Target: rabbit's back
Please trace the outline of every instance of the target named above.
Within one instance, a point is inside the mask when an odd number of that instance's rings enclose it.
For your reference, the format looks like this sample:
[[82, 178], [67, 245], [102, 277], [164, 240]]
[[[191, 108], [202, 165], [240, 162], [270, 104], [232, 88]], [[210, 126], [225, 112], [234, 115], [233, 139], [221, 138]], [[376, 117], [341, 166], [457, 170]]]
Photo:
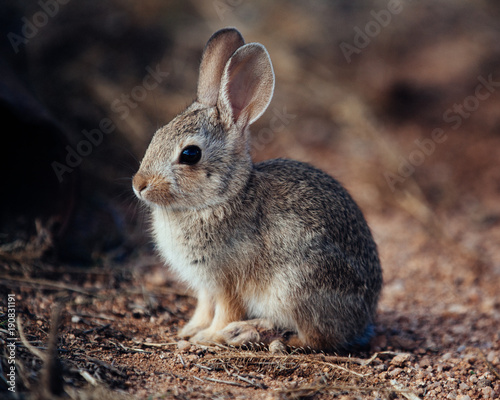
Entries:
[[[352, 268], [356, 269], [360, 279], [365, 280], [373, 273], [376, 279], [380, 274], [380, 267], [375, 243], [361, 210], [340, 183], [326, 173], [307, 164], [291, 160], [277, 159], [263, 162], [255, 165], [256, 183], [256, 198], [262, 201], [270, 235], [276, 236], [276, 240], [286, 240], [286, 236], [305, 243], [305, 247], [295, 247], [296, 251], [302, 252], [305, 259], [315, 256], [324, 256], [332, 252], [340, 255]], [[293, 252], [292, 248], [286, 250]], [[273, 228], [278, 231], [273, 233]]]

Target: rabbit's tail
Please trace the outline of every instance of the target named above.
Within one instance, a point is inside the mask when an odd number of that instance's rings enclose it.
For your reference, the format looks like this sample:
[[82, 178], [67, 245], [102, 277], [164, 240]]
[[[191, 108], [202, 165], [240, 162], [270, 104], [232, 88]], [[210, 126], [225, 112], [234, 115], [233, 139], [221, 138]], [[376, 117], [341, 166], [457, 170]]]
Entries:
[[370, 341], [374, 337], [375, 333], [375, 325], [371, 322], [364, 330], [363, 332], [355, 337], [351, 340], [346, 343], [343, 347], [347, 350], [356, 350], [363, 349], [369, 347]]

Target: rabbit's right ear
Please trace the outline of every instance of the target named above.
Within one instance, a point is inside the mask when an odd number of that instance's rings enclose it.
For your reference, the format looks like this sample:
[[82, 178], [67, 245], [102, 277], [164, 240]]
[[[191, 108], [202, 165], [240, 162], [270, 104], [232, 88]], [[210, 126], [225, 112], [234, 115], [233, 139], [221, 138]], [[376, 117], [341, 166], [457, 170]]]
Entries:
[[197, 92], [197, 101], [209, 107], [215, 106], [217, 103], [222, 75], [226, 64], [234, 52], [239, 48], [244, 45], [244, 40], [239, 31], [233, 28], [224, 28], [214, 33], [207, 43], [204, 50], [200, 67], [200, 71]]
[[242, 128], [255, 122], [267, 108], [273, 95], [275, 80], [271, 60], [265, 47], [258, 43], [250, 43], [239, 48], [230, 58], [225, 67], [221, 82], [217, 106], [224, 121], [229, 125], [236, 124]]

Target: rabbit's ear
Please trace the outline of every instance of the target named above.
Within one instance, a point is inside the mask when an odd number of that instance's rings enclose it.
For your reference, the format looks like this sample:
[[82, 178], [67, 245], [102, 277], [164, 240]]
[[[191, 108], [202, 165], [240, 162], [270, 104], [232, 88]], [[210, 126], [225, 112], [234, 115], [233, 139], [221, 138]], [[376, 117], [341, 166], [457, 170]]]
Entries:
[[250, 43], [239, 48], [231, 57], [227, 63], [223, 73], [218, 101], [218, 107], [224, 119], [243, 127], [251, 124], [261, 116], [268, 106], [271, 100], [274, 89], [274, 73], [269, 55], [265, 47], [257, 43]]
[[234, 52], [240, 47], [244, 45], [244, 41], [239, 31], [233, 28], [224, 28], [214, 33], [207, 43], [203, 52], [201, 63], [197, 92], [197, 100], [204, 105], [211, 107], [217, 105], [217, 99], [219, 94], [221, 78], [226, 64]]

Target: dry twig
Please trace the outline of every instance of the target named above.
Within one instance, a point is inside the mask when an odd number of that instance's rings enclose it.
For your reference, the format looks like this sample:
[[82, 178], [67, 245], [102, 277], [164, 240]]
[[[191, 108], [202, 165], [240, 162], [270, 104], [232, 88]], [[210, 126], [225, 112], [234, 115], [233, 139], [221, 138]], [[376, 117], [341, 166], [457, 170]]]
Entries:
[[205, 377], [206, 378], [201, 378], [204, 380], [213, 382], [218, 383], [226, 384], [234, 386], [242, 387], [246, 387], [246, 385], [241, 384], [237, 382], [221, 380], [218, 379]]
[[43, 279], [25, 278], [10, 276], [3, 276], [0, 280], [0, 282], [10, 283], [11, 282], [15, 282], [32, 286], [39, 288], [41, 287], [49, 289], [63, 290], [70, 291], [82, 294], [87, 296], [98, 297], [99, 296], [91, 292], [82, 289], [76, 286], [54, 281], [46, 280]]

